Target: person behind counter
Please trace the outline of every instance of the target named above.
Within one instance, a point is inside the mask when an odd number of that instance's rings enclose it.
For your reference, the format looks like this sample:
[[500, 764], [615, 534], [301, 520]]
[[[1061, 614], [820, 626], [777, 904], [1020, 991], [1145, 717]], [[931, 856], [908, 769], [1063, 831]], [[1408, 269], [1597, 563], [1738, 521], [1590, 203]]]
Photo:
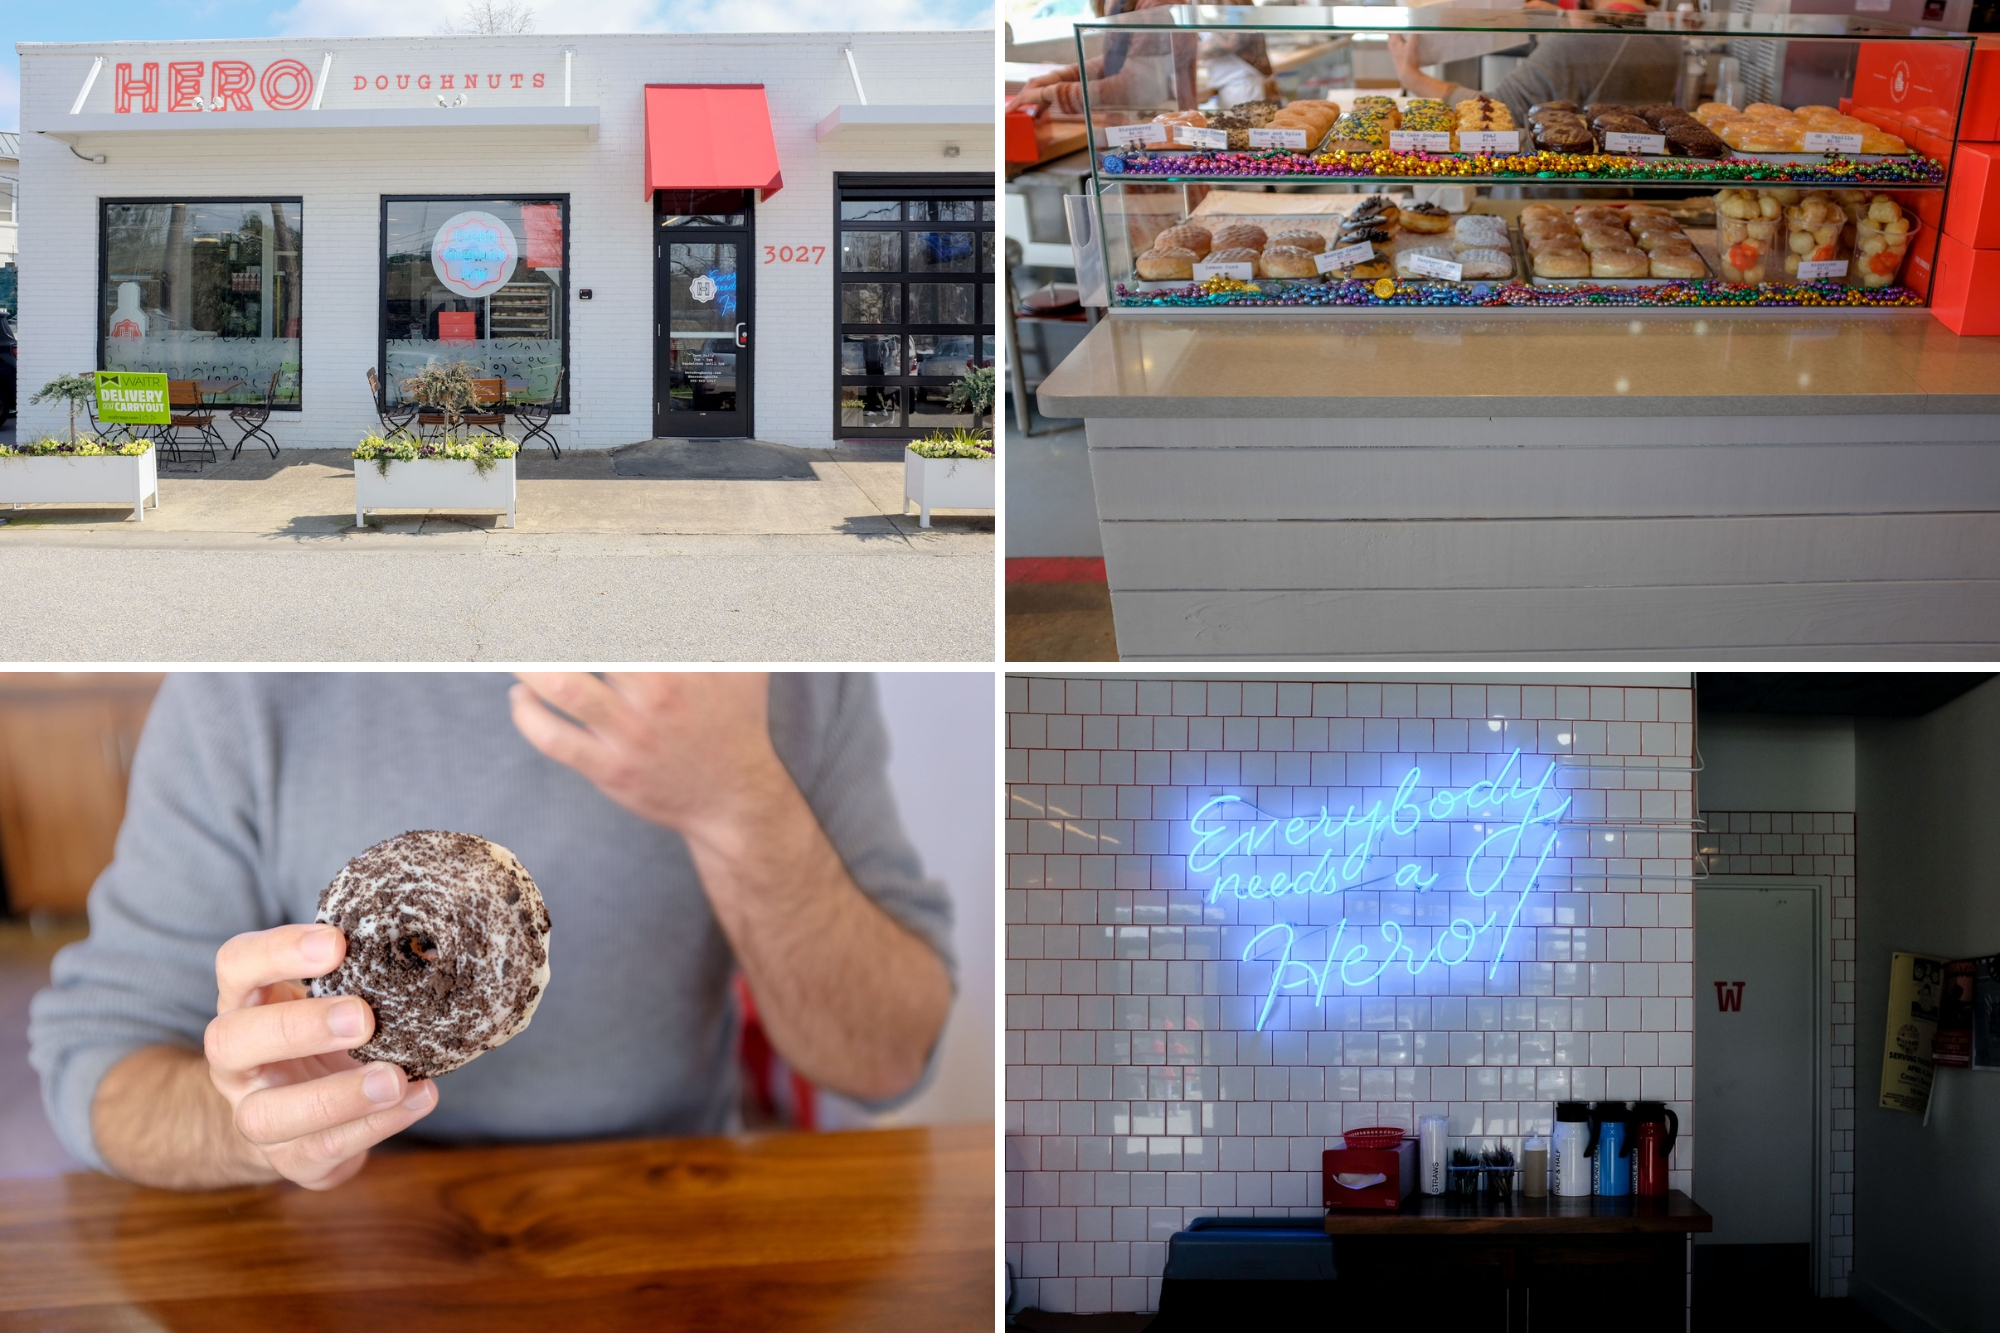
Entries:
[[[1424, 74], [1417, 64], [1419, 38], [1391, 33], [1387, 39], [1389, 52], [1404, 90], [1411, 96], [1442, 99], [1451, 106], [1480, 94], [1507, 105], [1517, 124], [1526, 125], [1530, 106], [1553, 101], [1573, 101], [1580, 105], [1602, 102], [1640, 104], [1673, 100], [1684, 50], [1680, 37], [1628, 33], [1612, 43], [1597, 35], [1555, 34], [1536, 37], [1531, 53], [1489, 90], [1474, 90]], [[1604, 0], [1585, 8], [1629, 12], [1639, 8], [1625, 0]], [[1539, 0], [1529, 0], [1524, 9], [1556, 8]]]
[[[58, 1138], [82, 1161], [141, 1183], [186, 1190], [285, 1179], [320, 1190], [352, 1178], [374, 1145], [423, 1121], [425, 1138], [457, 1141], [724, 1133], [736, 1120], [734, 971], [741, 970], [772, 1042], [794, 1069], [825, 1088], [878, 1105], [905, 1099], [919, 1084], [951, 1003], [950, 904], [901, 831], [885, 775], [887, 741], [870, 678], [838, 675], [531, 673], [511, 688], [505, 675], [175, 676], [158, 693], [137, 750], [115, 856], [90, 893], [91, 936], [61, 951], [31, 1009], [31, 1053]], [[321, 890], [352, 855], [413, 827], [492, 835], [530, 867], [553, 917], [551, 977], [532, 1024], [505, 1046], [439, 1080], [410, 1081], [396, 1063], [350, 1058], [375, 1032], [371, 1006], [354, 995], [310, 998], [299, 980], [333, 972], [349, 947], [338, 927], [312, 924]]]
[[[1197, 54], [1208, 66], [1208, 78], [1223, 108], [1276, 95], [1265, 40], [1258, 34], [1211, 32], [1198, 41], [1194, 34], [1166, 36], [1156, 32], [1138, 33], [1113, 32], [1106, 34], [1103, 54], [1092, 58], [1087, 65], [1092, 107], [1100, 112], [1131, 108], [1153, 109], [1170, 99], [1182, 110], [1194, 110], [1197, 96]], [[1007, 103], [1006, 110], [1081, 115], [1084, 110], [1083, 74], [1073, 65], [1033, 78]], [[1107, 0], [1103, 10], [1106, 17], [1177, 4], [1183, 0]], [[1250, 5], [1253, 0], [1220, 0], [1227, 5]], [[1161, 63], [1171, 52], [1171, 66]]]

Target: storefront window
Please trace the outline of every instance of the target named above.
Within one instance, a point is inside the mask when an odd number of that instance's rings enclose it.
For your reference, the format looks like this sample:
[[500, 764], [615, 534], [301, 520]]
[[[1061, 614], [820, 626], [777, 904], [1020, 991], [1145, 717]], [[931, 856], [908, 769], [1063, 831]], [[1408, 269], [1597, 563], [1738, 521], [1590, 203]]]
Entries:
[[847, 437], [908, 437], [937, 427], [974, 426], [972, 415], [950, 408], [951, 385], [976, 366], [993, 364], [993, 301], [990, 293], [994, 234], [995, 208], [990, 184], [950, 176], [869, 178], [843, 176], [839, 182], [838, 216], [840, 279], [836, 284], [837, 356], [836, 432]]
[[567, 360], [565, 267], [568, 229], [567, 198], [390, 198], [383, 199], [383, 392], [389, 405], [404, 401], [400, 384], [432, 361], [468, 361], [491, 377], [505, 379], [513, 401], [550, 402], [567, 411], [567, 384], [556, 398]]
[[276, 375], [275, 405], [293, 410], [300, 406], [300, 341], [301, 203], [291, 200], [101, 201], [100, 369], [165, 373], [172, 379], [208, 381], [203, 392], [210, 402], [262, 402]]

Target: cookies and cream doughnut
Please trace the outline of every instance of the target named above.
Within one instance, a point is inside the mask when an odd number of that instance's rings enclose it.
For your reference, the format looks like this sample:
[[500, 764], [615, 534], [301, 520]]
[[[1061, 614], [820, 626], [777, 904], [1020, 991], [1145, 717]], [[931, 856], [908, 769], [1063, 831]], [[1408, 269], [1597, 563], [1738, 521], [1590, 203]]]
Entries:
[[1208, 229], [1198, 224], [1189, 222], [1168, 228], [1156, 235], [1152, 248], [1161, 251], [1175, 248], [1189, 250], [1199, 257], [1207, 254], [1213, 247], [1213, 239]]
[[1434, 203], [1420, 202], [1402, 206], [1399, 211], [1399, 224], [1403, 229], [1415, 232], [1431, 234], [1443, 233], [1450, 228], [1452, 221], [1450, 214], [1442, 207]]
[[309, 984], [312, 996], [356, 995], [368, 1002], [375, 1014], [375, 1034], [353, 1053], [358, 1059], [395, 1062], [414, 1080], [448, 1073], [525, 1030], [548, 986], [550, 917], [534, 881], [509, 850], [475, 836], [428, 830], [408, 832], [374, 846], [348, 862], [321, 895], [315, 921], [337, 927], [347, 936], [347, 954], [339, 968]]
[[1194, 251], [1177, 246], [1164, 249], [1155, 248], [1142, 253], [1136, 258], [1135, 267], [1139, 279], [1149, 281], [1191, 280], [1193, 276], [1192, 268], [1199, 258]]

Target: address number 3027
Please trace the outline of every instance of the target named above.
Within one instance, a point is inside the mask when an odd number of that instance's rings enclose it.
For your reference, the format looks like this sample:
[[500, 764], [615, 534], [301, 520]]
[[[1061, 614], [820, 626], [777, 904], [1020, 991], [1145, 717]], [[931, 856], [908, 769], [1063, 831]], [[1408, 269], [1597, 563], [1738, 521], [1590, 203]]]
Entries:
[[781, 246], [765, 245], [765, 264], [788, 263], [819, 264], [823, 259], [828, 247], [823, 245], [807, 246]]

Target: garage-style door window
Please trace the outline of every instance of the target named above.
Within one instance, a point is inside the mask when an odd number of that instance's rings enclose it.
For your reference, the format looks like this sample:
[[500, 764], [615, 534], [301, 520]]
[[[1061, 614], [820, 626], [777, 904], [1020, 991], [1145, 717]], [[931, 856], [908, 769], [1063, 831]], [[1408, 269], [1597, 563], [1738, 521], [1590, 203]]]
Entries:
[[950, 385], [973, 368], [994, 364], [995, 200], [990, 176], [943, 174], [887, 177], [839, 176], [837, 188], [835, 314], [835, 434], [837, 438], [912, 438], [939, 427], [974, 425], [971, 414], [950, 408]]
[[204, 381], [207, 402], [263, 402], [276, 377], [275, 406], [292, 411], [300, 407], [302, 205], [299, 199], [108, 199], [100, 201], [99, 369], [164, 373], [173, 379]]

